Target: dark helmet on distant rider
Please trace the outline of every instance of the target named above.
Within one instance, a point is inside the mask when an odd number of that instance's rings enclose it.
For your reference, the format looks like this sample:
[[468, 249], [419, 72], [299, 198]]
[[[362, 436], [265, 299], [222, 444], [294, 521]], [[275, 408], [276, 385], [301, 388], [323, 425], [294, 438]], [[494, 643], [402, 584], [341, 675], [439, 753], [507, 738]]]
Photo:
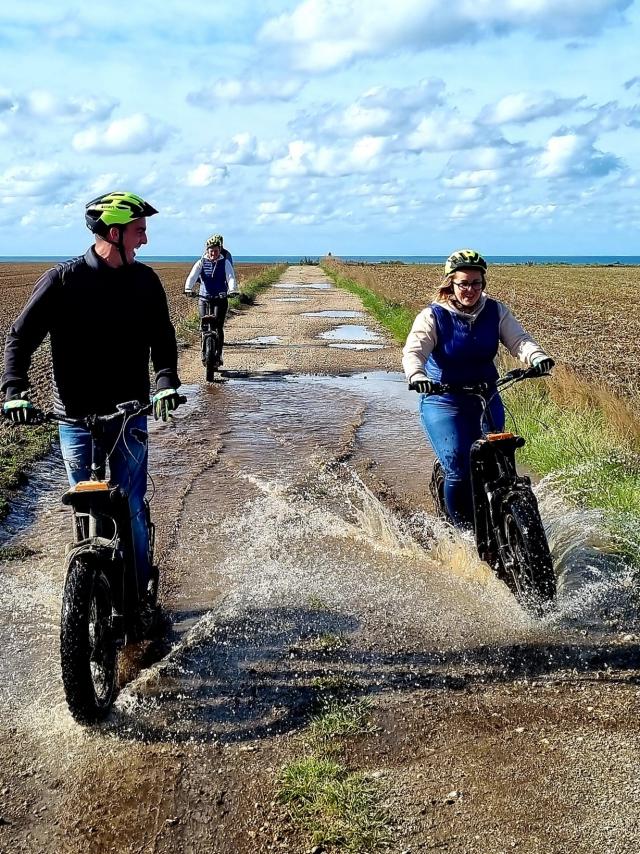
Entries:
[[208, 238], [205, 244], [205, 251], [216, 247], [222, 250], [223, 246], [223, 236], [219, 234], [215, 234]]

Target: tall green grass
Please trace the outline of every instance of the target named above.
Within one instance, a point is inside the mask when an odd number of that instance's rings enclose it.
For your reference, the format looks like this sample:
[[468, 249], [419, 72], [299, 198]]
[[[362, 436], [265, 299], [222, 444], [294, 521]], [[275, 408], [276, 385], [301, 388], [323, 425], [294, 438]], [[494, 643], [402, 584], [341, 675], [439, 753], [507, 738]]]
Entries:
[[640, 454], [634, 437], [616, 434], [603, 409], [561, 405], [552, 399], [550, 391], [554, 378], [544, 381], [522, 383], [504, 394], [504, 399], [518, 432], [525, 436], [527, 443], [519, 452], [519, 460], [540, 476], [552, 475], [555, 487], [572, 506], [603, 510], [610, 536], [635, 564], [640, 565]]
[[252, 305], [260, 292], [268, 288], [278, 281], [288, 265], [284, 264], [280, 264], [266, 269], [243, 282], [239, 294], [230, 297], [229, 304], [232, 308], [238, 309]]

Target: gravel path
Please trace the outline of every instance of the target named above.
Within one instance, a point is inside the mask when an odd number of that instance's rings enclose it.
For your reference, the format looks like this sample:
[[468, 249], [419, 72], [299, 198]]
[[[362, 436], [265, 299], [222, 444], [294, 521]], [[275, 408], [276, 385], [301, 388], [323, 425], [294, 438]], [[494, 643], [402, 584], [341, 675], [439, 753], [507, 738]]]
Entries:
[[[612, 582], [590, 589], [543, 624], [532, 623], [466, 544], [439, 533], [422, 500], [429, 460], [411, 397], [398, 374], [399, 350], [368, 318], [304, 317], [303, 312], [363, 310], [356, 297], [332, 288], [317, 267], [294, 267], [249, 310], [229, 319], [224, 358], [228, 381], [204, 386], [197, 346], [184, 351], [180, 370], [190, 402], [169, 427], [152, 427], [152, 453], [164, 601], [175, 622], [166, 648], [130, 655], [127, 683], [106, 726], [84, 731], [68, 719], [59, 684], [57, 642], [62, 553], [69, 518], [58, 506], [61, 472], [52, 464], [26, 494], [14, 541], [36, 548], [33, 560], [5, 562], [0, 607], [3, 688], [0, 694], [0, 852], [290, 852], [311, 851], [310, 842], [286, 822], [275, 798], [278, 770], [300, 750], [300, 737], [317, 705], [319, 682], [340, 679], [352, 697], [370, 699], [374, 731], [346, 741], [343, 759], [373, 779], [392, 824], [391, 852], [636, 852], [639, 835], [638, 638], [630, 588]], [[345, 350], [328, 344], [359, 342], [317, 337], [342, 325], [365, 325], [375, 336], [376, 350]], [[615, 608], [614, 589], [628, 604]], [[607, 616], [593, 630], [595, 612]]]

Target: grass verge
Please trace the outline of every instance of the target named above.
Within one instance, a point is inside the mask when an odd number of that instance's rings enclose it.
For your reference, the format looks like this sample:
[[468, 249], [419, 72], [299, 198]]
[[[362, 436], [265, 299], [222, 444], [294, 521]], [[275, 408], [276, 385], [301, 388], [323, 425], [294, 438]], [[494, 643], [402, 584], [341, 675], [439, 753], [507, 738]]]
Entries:
[[[519, 429], [528, 441], [518, 459], [540, 476], [551, 475], [567, 501], [578, 507], [599, 509], [604, 512], [610, 532], [619, 548], [640, 566], [640, 427], [633, 407], [583, 381], [566, 369], [558, 368], [548, 383], [521, 383], [505, 399]], [[391, 303], [364, 286], [323, 265], [323, 270], [335, 283], [360, 297], [364, 305], [401, 343], [405, 341], [416, 313], [400, 304]]]
[[324, 272], [340, 287], [359, 297], [367, 310], [389, 330], [398, 342], [404, 343], [409, 332], [415, 316], [414, 312], [400, 304], [391, 302], [379, 296], [354, 280], [346, 277], [325, 266], [321, 265]]
[[522, 383], [517, 390], [505, 393], [505, 401], [517, 428], [527, 439], [527, 444], [519, 453], [521, 462], [541, 476], [551, 475], [555, 486], [572, 506], [604, 510], [605, 523], [618, 549], [640, 568], [640, 454], [634, 430], [625, 434], [617, 430], [603, 408], [593, 407], [585, 408], [558, 402], [553, 398], [554, 382], [562, 384], [562, 371], [547, 383]]
[[25, 480], [25, 471], [29, 465], [49, 452], [55, 433], [55, 428], [50, 425], [34, 427], [17, 427], [4, 423], [0, 429], [0, 518], [4, 518], [8, 512], [11, 495]]

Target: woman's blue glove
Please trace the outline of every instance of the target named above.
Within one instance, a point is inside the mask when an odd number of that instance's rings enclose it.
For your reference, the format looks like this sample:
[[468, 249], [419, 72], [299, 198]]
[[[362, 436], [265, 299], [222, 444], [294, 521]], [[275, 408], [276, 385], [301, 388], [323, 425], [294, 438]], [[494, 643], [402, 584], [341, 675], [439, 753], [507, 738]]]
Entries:
[[532, 374], [536, 376], [542, 376], [549, 373], [555, 364], [554, 360], [549, 357], [536, 357], [532, 363]]
[[170, 418], [170, 413], [180, 405], [180, 396], [177, 390], [173, 388], [169, 388], [158, 392], [152, 397], [153, 411], [155, 420], [161, 420], [166, 422]]

